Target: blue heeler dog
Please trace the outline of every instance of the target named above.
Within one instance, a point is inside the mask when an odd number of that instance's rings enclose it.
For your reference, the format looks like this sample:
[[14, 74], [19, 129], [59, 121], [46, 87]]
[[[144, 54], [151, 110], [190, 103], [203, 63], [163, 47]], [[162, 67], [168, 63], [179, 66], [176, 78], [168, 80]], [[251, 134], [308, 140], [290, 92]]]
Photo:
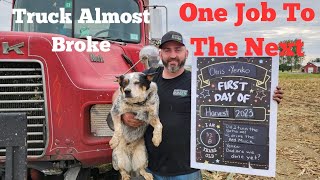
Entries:
[[[157, 84], [151, 81], [155, 73], [151, 74], [145, 74], [138, 72], [133, 72], [116, 78], [120, 85], [118, 96], [114, 102], [111, 110], [111, 114], [114, 125], [114, 134], [109, 143], [110, 147], [113, 149], [112, 160], [114, 169], [119, 170], [123, 180], [129, 180], [131, 172], [139, 173], [147, 180], [152, 180], [153, 176], [145, 170], [147, 166], [148, 162], [147, 154], [144, 139], [144, 134], [149, 123], [154, 128], [152, 141], [155, 146], [158, 147], [162, 140], [162, 125], [158, 116], [159, 106], [159, 98], [157, 92]], [[121, 120], [121, 115], [127, 112], [131, 112], [135, 114], [135, 119], [137, 119], [145, 122], [143, 125], [137, 128], [125, 125]]]

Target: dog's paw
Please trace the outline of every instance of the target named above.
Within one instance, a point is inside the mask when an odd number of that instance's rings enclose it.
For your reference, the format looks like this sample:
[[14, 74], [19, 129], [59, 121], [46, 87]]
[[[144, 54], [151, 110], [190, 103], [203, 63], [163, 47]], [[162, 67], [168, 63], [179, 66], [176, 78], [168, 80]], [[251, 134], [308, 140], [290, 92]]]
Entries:
[[162, 140], [162, 138], [161, 134], [158, 134], [154, 133], [153, 136], [152, 140], [153, 144], [157, 147], [159, 146]]
[[113, 149], [114, 149], [118, 146], [119, 142], [119, 139], [115, 137], [112, 137], [112, 138], [109, 142], [110, 147]]
[[121, 176], [123, 177], [120, 179], [125, 180], [130, 180], [130, 175], [126, 174]]
[[154, 179], [152, 174], [150, 173], [146, 173], [141, 176], [143, 176], [145, 180], [153, 180]]

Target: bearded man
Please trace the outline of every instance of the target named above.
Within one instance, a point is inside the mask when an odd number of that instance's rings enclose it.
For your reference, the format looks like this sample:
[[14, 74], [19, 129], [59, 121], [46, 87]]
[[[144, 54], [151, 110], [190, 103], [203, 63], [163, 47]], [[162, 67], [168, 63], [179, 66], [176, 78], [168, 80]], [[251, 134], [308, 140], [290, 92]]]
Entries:
[[[159, 147], [155, 147], [152, 142], [152, 136], [153, 128], [149, 126], [145, 135], [145, 140], [148, 156], [148, 169], [153, 175], [155, 180], [201, 180], [202, 178], [200, 170], [191, 168], [190, 165], [190, 148], [191, 126], [191, 72], [184, 69], [184, 65], [188, 56], [188, 51], [183, 42], [183, 38], [181, 34], [174, 31], [170, 31], [163, 36], [159, 47], [160, 49], [160, 57], [164, 66], [165, 67], [152, 68], [145, 71], [146, 72], [157, 72], [153, 79], [156, 83], [158, 87], [158, 93], [160, 100], [159, 114], [160, 120], [163, 126], [162, 141]], [[134, 127], [138, 127], [144, 122], [134, 119], [134, 114], [130, 113], [124, 113], [122, 117], [123, 122], [128, 125]], [[273, 97], [278, 103], [281, 101], [283, 92], [280, 88], [277, 88]]]

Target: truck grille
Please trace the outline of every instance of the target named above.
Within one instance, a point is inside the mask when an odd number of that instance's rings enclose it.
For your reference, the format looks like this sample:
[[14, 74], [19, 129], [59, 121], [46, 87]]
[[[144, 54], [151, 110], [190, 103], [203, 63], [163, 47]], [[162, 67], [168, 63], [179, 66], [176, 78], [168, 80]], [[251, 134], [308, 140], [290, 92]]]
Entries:
[[[28, 156], [37, 157], [41, 156], [44, 152], [46, 144], [46, 110], [44, 88], [44, 84], [42, 70], [40, 62], [6, 62], [0, 61], [0, 113], [21, 112], [26, 112], [28, 121], [27, 128], [27, 146]], [[0, 157], [5, 155], [5, 148], [1, 147], [0, 150]]]

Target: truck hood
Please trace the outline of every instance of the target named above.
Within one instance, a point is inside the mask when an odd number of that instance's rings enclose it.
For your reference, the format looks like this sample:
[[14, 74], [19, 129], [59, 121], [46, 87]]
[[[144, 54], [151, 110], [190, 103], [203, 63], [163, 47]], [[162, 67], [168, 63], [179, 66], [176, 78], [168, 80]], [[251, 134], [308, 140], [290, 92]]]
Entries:
[[[0, 59], [22, 59], [29, 60], [33, 59], [40, 60], [48, 71], [56, 71], [56, 73], [65, 73], [75, 86], [81, 89], [107, 89], [118, 85], [114, 81], [116, 76], [118, 76], [126, 72], [130, 67], [123, 58], [122, 55], [126, 53], [130, 46], [137, 46], [132, 48], [137, 50], [136, 54], [142, 46], [138, 44], [128, 45], [117, 43], [111, 43], [110, 51], [106, 52], [77, 52], [73, 47], [71, 52], [52, 52], [53, 44], [52, 37], [63, 37], [67, 41], [83, 41], [86, 45], [88, 40], [77, 39], [55, 34], [24, 32], [0, 32], [0, 47], [3, 42], [8, 42], [10, 47], [23, 42], [25, 44], [20, 49], [23, 53], [23, 55], [19, 55], [12, 50], [7, 54], [1, 54], [2, 48], [0, 48]], [[131, 57], [130, 53], [126, 55]]]

